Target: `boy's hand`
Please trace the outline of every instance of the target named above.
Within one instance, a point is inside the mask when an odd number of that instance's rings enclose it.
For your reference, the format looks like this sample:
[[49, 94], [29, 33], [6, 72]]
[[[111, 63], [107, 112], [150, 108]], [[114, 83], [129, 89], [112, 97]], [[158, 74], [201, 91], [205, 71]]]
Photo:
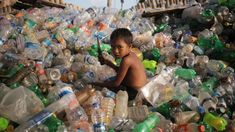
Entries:
[[100, 61], [101, 65], [107, 64], [106, 63], [106, 61], [104, 57], [102, 56], [104, 55], [98, 55], [98, 60]]

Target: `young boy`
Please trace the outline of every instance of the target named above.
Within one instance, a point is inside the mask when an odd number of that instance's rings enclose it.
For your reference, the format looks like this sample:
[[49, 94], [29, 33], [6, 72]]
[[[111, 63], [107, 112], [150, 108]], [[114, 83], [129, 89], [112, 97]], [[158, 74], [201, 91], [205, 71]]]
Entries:
[[110, 39], [112, 50], [113, 55], [117, 58], [121, 58], [122, 60], [119, 67], [118, 67], [111, 62], [106, 59], [102, 56], [99, 56], [99, 61], [113, 68], [117, 73], [115, 80], [102, 83], [94, 83], [94, 85], [105, 87], [112, 89], [117, 89], [113, 91], [117, 91], [119, 89], [121, 85], [125, 87], [127, 92], [128, 92], [129, 100], [133, 100], [137, 94], [139, 89], [144, 86], [147, 82], [147, 78], [146, 76], [144, 67], [140, 60], [136, 55], [136, 54], [131, 51], [132, 46], [131, 45], [133, 40], [133, 36], [131, 32], [128, 29], [124, 28], [118, 28], [112, 32]]

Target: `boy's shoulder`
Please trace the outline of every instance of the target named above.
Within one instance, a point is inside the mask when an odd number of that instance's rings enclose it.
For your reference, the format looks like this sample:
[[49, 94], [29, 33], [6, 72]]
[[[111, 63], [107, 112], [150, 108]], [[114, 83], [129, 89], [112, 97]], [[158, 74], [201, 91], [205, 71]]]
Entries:
[[139, 61], [137, 59], [139, 58], [134, 54], [136, 53], [130, 53], [129, 55], [123, 58], [123, 61], [129, 63]]

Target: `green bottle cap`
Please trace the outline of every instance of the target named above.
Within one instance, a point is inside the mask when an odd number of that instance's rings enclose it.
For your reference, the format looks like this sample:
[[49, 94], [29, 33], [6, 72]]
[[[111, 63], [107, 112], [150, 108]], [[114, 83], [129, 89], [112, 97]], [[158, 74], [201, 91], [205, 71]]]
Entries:
[[5, 131], [3, 130], [7, 129], [9, 122], [8, 120], [2, 117], [0, 117], [0, 131]]

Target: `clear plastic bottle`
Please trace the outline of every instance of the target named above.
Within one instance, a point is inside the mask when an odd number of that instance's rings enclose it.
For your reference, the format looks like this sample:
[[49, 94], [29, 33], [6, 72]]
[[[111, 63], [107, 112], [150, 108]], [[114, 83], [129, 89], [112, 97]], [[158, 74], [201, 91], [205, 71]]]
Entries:
[[219, 101], [215, 99], [218, 99], [216, 98], [212, 98], [210, 94], [209, 93], [204, 91], [200, 91], [198, 98], [200, 103], [204, 108], [206, 112], [215, 111], [216, 109], [216, 103]]
[[[164, 116], [159, 113], [156, 113], [160, 119], [160, 123], [156, 125], [158, 126], [156, 128], [155, 126], [154, 132], [160, 129], [160, 130], [164, 131], [169, 132], [173, 132], [174, 128], [174, 124], [169, 120], [167, 120]], [[162, 131], [158, 131], [160, 132]]]
[[149, 115], [149, 111], [147, 106], [145, 105], [140, 105], [142, 106], [138, 106], [130, 107], [128, 109], [128, 118], [134, 120], [132, 121], [138, 122], [142, 121]]
[[200, 115], [195, 111], [185, 111], [183, 112], [178, 112], [174, 114], [174, 119], [175, 117], [176, 124], [180, 125], [181, 124], [185, 124], [193, 122], [197, 123], [195, 122], [199, 121], [200, 117]]
[[37, 74], [34, 72], [32, 72], [22, 80], [22, 84], [27, 87], [32, 86], [30, 85], [38, 84], [38, 80], [39, 82]]
[[101, 109], [99, 104], [95, 103], [93, 105], [93, 111], [91, 115], [91, 119], [93, 124], [94, 132], [105, 132], [105, 123], [104, 125], [105, 121], [105, 112]]
[[114, 112], [115, 110], [115, 112], [114, 116], [116, 117], [127, 118], [128, 114], [128, 95], [126, 91], [119, 90], [117, 94], [116, 95], [116, 106]]
[[73, 91], [70, 85], [66, 84], [62, 82], [58, 81], [56, 84], [56, 86], [52, 87], [51, 88], [49, 92], [47, 97], [50, 103], [51, 101], [51, 103], [59, 99], [66, 94], [71, 93], [73, 93]]
[[102, 109], [105, 113], [106, 114], [105, 117], [104, 121], [106, 125], [110, 125], [109, 124], [112, 118], [113, 114], [113, 112], [115, 104], [114, 100], [112, 98], [104, 97], [101, 101], [101, 107]]
[[87, 88], [84, 88], [80, 90], [75, 93], [77, 98], [77, 99], [82, 106], [88, 99], [93, 93], [94, 95], [95, 89], [93, 88], [85, 87]]
[[61, 76], [60, 70], [56, 68], [50, 68], [46, 69], [46, 74], [48, 78], [49, 79], [53, 81], [60, 80]]
[[84, 108], [88, 116], [91, 116], [93, 108], [93, 104], [98, 104], [98, 106], [100, 106], [102, 98], [103, 98], [102, 93], [100, 91], [96, 91], [91, 94], [93, 95], [90, 95], [89, 99], [83, 104], [83, 108]]
[[200, 104], [198, 98], [195, 97], [191, 95], [189, 95], [189, 96], [185, 98], [182, 102], [189, 108], [194, 111], [197, 111]]
[[98, 63], [99, 63], [97, 59], [98, 58], [92, 57], [94, 56], [79, 54], [79, 53], [74, 56], [74, 61], [77, 62], [81, 62], [82, 63], [96, 65]]
[[0, 103], [2, 99], [9, 91], [10, 91], [12, 90], [3, 83], [0, 83], [0, 90], [1, 88], [0, 93]]
[[190, 68], [193, 68], [195, 63], [195, 59], [196, 61], [195, 56], [193, 53], [191, 53], [187, 55], [186, 62], [186, 66]]

